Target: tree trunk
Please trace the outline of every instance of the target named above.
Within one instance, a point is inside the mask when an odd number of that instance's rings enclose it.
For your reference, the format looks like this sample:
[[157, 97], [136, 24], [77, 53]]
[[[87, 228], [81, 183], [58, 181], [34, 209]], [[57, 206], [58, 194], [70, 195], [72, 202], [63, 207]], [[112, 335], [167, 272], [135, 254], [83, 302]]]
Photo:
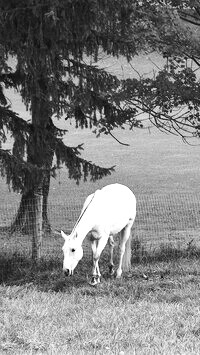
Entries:
[[[19, 231], [24, 234], [32, 234], [33, 232], [33, 228], [32, 217], [30, 217], [30, 211], [32, 210], [33, 202], [34, 198], [35, 200], [35, 195], [34, 190], [29, 190], [29, 191], [23, 194], [22, 195], [20, 204], [15, 218], [11, 226], [11, 232]], [[43, 234], [50, 234], [51, 230], [51, 228], [48, 216], [48, 198], [50, 182], [50, 171], [45, 177], [43, 181], [42, 188], [40, 193], [42, 196], [42, 208], [41, 206], [42, 214], [42, 226]]]
[[51, 170], [54, 153], [54, 137], [55, 133], [54, 126], [51, 119], [51, 112], [49, 108], [49, 104], [47, 92], [47, 88], [41, 74], [41, 78], [37, 81], [36, 90], [32, 95], [31, 103], [32, 119], [32, 124], [27, 147], [27, 162], [36, 167], [35, 173], [27, 171], [25, 176], [24, 191], [22, 195], [21, 201], [15, 220], [12, 225], [12, 231], [18, 229], [22, 232], [32, 236], [32, 258], [34, 262], [40, 257], [41, 253], [42, 235], [51, 230], [47, 212], [47, 201], [49, 192], [50, 180], [50, 170]]
[[19, 231], [23, 233], [24, 234], [28, 234], [32, 232], [32, 228], [30, 216], [29, 211], [30, 213], [31, 206], [34, 196], [33, 191], [29, 191], [26, 193], [22, 194], [20, 205], [17, 212], [15, 219], [11, 226], [11, 232]]

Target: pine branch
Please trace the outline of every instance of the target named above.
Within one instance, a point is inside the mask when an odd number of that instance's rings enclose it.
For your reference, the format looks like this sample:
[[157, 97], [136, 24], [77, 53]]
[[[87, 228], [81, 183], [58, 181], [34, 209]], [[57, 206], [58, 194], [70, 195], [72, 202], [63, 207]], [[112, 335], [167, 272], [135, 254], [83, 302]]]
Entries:
[[23, 192], [24, 190], [25, 181], [28, 181], [28, 185], [31, 189], [36, 185], [39, 180], [44, 169], [36, 166], [32, 164], [26, 162], [22, 159], [13, 155], [9, 150], [5, 150], [0, 148], [0, 172], [2, 177], [6, 177], [6, 181], [8, 186], [12, 187], [13, 190], [17, 192]]
[[0, 123], [1, 127], [3, 125], [13, 134], [18, 133], [20, 132], [25, 134], [30, 132], [30, 130], [31, 124], [26, 121], [13, 111], [11, 110], [9, 106], [3, 107], [4, 106], [0, 106]]
[[90, 175], [90, 181], [95, 181], [104, 177], [111, 174], [114, 170], [114, 166], [108, 168], [104, 168], [94, 164], [91, 162], [79, 157], [80, 153], [80, 149], [82, 149], [82, 146], [75, 147], [69, 147], [64, 144], [61, 139], [57, 138], [56, 141], [56, 147], [55, 152], [57, 160], [57, 169], [63, 164], [67, 167], [70, 180], [71, 179], [75, 179], [78, 184], [82, 177], [86, 181]]
[[21, 118], [14, 112], [9, 109], [8, 107], [4, 107], [0, 106], [0, 141], [6, 142], [7, 138], [7, 136], [5, 132], [5, 128], [6, 128], [14, 139], [13, 148], [13, 154], [17, 157], [23, 159], [25, 152], [31, 127], [31, 125]]
[[86, 80], [86, 81], [90, 88], [93, 87], [98, 88], [97, 91], [101, 91], [100, 90], [105, 92], [109, 89], [113, 90], [118, 86], [120, 82], [118, 78], [116, 76], [109, 73], [104, 69], [100, 68], [96, 65], [91, 65], [79, 60], [79, 61], [73, 59], [69, 59], [68, 62], [68, 66], [64, 66], [64, 70], [70, 74], [83, 79]]
[[25, 79], [25, 75], [23, 74], [18, 70], [14, 71], [16, 72], [1, 73], [0, 76], [0, 82], [4, 83], [6, 88], [13, 88], [13, 87], [17, 89], [21, 84], [24, 80]]

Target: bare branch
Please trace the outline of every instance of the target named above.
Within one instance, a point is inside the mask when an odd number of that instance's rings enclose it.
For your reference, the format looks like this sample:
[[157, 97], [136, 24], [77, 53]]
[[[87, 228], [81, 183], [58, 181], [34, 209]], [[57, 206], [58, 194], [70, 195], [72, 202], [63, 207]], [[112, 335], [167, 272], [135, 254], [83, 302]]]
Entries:
[[124, 143], [119, 140], [109, 131], [107, 133], [113, 138], [120, 144], [124, 146], [131, 146], [129, 144], [125, 143]]

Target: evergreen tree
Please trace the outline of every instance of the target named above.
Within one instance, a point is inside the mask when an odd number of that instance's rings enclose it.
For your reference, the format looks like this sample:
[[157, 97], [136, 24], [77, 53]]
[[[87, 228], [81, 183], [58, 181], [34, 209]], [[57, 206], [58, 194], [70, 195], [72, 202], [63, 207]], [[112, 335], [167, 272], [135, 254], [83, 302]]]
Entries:
[[[109, 133], [116, 127], [122, 126], [127, 120], [133, 127], [140, 124], [135, 117], [135, 110], [122, 108], [119, 99], [114, 100], [114, 94], [119, 88], [119, 79], [94, 65], [86, 64], [85, 57], [91, 57], [96, 60], [100, 50], [112, 56], [124, 55], [129, 60], [143, 44], [149, 35], [148, 31], [140, 25], [137, 0], [134, 5], [131, 0], [103, 0], [10, 0], [6, 1], [0, 0], [0, 49], [1, 53], [0, 82], [0, 137], [2, 141], [7, 140], [4, 131], [5, 127], [10, 131], [14, 139], [12, 152], [3, 150], [0, 146], [0, 155], [1, 173], [6, 176], [8, 184], [22, 195], [21, 202], [13, 227], [22, 226], [23, 220], [23, 229], [31, 231], [36, 235], [41, 235], [41, 231], [48, 225], [47, 213], [46, 209], [49, 190], [50, 177], [61, 164], [66, 164], [70, 179], [75, 179], [78, 183], [81, 178], [85, 180], [89, 177], [95, 180], [111, 173], [114, 168], [102, 168], [80, 157], [81, 146], [72, 148], [65, 145], [62, 140], [65, 131], [57, 128], [53, 123], [52, 119], [53, 115], [74, 119], [76, 127], [94, 127], [98, 133]], [[27, 108], [31, 113], [31, 122], [26, 122], [13, 112], [7, 103], [3, 91], [4, 86], [8, 88], [16, 88], [20, 94]], [[12, 68], [8, 65], [10, 55], [16, 59], [16, 68]], [[33, 257], [37, 258], [37, 239], [33, 244]], [[54, 154], [57, 161], [56, 166], [52, 166]], [[143, 36], [136, 35], [142, 31]], [[31, 201], [32, 208], [28, 207]]]

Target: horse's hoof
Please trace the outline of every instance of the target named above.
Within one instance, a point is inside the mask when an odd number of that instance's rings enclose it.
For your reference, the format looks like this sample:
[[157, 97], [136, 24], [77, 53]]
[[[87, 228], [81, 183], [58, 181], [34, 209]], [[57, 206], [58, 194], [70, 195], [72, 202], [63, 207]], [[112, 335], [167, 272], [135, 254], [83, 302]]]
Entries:
[[115, 279], [116, 278], [117, 279], [121, 279], [122, 275], [122, 273], [116, 273]]
[[89, 283], [91, 286], [95, 286], [100, 283], [100, 277], [92, 277], [91, 281], [89, 281]]
[[109, 267], [109, 272], [110, 276], [113, 276], [115, 272], [114, 267], [115, 266], [111, 265]]

